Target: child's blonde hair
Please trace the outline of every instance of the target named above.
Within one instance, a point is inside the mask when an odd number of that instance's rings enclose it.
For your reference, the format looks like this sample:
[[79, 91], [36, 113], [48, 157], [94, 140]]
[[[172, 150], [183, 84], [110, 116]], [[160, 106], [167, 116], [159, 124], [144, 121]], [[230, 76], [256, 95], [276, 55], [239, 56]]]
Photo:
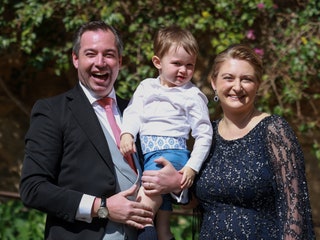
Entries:
[[162, 57], [169, 51], [170, 47], [174, 45], [176, 48], [183, 47], [186, 52], [190, 55], [193, 55], [198, 56], [199, 50], [198, 45], [196, 40], [190, 31], [181, 28], [177, 26], [171, 26], [160, 29], [157, 33], [156, 33], [153, 46], [154, 48], [154, 54], [160, 58]]

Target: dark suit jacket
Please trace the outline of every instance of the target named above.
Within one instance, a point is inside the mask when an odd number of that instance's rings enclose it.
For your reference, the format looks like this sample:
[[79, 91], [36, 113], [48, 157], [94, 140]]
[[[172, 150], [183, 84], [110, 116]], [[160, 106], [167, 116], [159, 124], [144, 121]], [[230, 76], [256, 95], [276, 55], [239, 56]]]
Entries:
[[[115, 173], [108, 145], [95, 112], [79, 85], [71, 90], [58, 96], [37, 101], [32, 110], [30, 127], [26, 135], [25, 159], [23, 165], [20, 187], [21, 199], [25, 205], [47, 213], [47, 218], [45, 234], [46, 239], [70, 240], [75, 239], [102, 239], [106, 220], [95, 218], [91, 224], [74, 219], [83, 193], [99, 197], [104, 196], [108, 197], [115, 194]], [[128, 102], [117, 97], [118, 106], [122, 111]]]

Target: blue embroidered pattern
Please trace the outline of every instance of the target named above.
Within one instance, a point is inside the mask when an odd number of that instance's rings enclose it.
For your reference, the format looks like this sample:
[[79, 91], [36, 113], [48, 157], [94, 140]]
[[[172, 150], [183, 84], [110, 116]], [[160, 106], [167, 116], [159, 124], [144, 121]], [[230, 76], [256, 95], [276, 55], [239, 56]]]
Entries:
[[187, 139], [181, 138], [180, 138], [165, 136], [145, 135], [147, 136], [140, 136], [142, 150], [143, 154], [154, 151], [158, 150], [169, 149], [187, 149], [186, 140]]

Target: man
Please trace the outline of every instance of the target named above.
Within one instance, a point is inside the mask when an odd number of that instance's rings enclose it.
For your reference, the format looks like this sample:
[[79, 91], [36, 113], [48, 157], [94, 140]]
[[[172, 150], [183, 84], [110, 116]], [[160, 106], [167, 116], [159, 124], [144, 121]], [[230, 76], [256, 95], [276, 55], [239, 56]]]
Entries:
[[[121, 112], [126, 106], [127, 102], [117, 97], [115, 93], [114, 87], [122, 62], [122, 41], [114, 28], [101, 21], [94, 21], [81, 26], [75, 36], [72, 57], [74, 65], [78, 72], [79, 84], [69, 91], [58, 96], [37, 101], [33, 108], [32, 113], [30, 127], [26, 135], [25, 159], [23, 164], [20, 187], [21, 199], [25, 205], [47, 213], [45, 239], [71, 240], [76, 239], [136, 239], [136, 230], [151, 222], [153, 217], [152, 212], [150, 208], [134, 200], [138, 187], [135, 183], [141, 175], [136, 173], [127, 163], [118, 150], [114, 141], [115, 137], [103, 108], [99, 103], [99, 99], [110, 96], [116, 104], [112, 110], [119, 126]], [[158, 188], [164, 193], [179, 189], [179, 180], [181, 176], [177, 173], [175, 187], [166, 188], [172, 181], [173, 168], [164, 161], [165, 167], [161, 173], [162, 183], [148, 179], [149, 188]], [[138, 161], [134, 156], [135, 163], [139, 173]]]

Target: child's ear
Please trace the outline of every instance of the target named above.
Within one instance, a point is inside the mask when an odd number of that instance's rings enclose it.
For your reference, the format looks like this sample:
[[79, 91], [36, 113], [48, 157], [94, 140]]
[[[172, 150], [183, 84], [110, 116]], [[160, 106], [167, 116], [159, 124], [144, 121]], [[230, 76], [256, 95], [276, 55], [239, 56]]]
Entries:
[[159, 57], [157, 56], [153, 56], [152, 59], [152, 61], [154, 65], [158, 70], [161, 69], [161, 62]]

